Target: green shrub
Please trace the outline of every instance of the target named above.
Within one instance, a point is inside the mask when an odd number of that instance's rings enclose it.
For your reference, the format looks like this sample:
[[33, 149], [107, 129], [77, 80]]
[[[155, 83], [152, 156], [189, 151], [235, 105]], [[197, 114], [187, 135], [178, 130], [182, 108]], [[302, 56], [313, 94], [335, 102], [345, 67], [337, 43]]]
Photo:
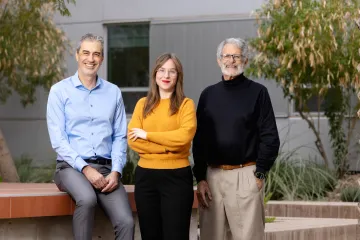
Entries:
[[128, 161], [125, 166], [123, 170], [123, 172], [121, 182], [126, 185], [134, 185], [135, 183], [135, 172], [134, 174], [135, 167], [134, 163], [130, 161]]
[[[264, 201], [264, 206], [266, 207], [267, 202], [271, 199], [272, 195], [272, 193], [269, 193], [265, 196]], [[265, 223], [271, 223], [275, 221], [276, 219], [276, 217], [265, 217]]]
[[351, 187], [347, 187], [341, 190], [341, 194], [340, 196], [342, 201], [347, 202], [360, 202], [360, 188], [355, 186], [349, 186]]
[[48, 183], [52, 182], [56, 165], [55, 161], [54, 163], [43, 167], [33, 166], [32, 162], [34, 161], [27, 155], [22, 155], [19, 159], [15, 160], [15, 164], [19, 176], [20, 182], [27, 183]]
[[[20, 158], [15, 160], [15, 164], [19, 176], [20, 182], [25, 183], [48, 183], [52, 182], [56, 166], [55, 160], [54, 163], [46, 166], [41, 167], [33, 165], [33, 159], [26, 155], [22, 155]], [[124, 184], [134, 184], [134, 171], [138, 161], [139, 155], [135, 152], [128, 148], [127, 153], [127, 162], [124, 168], [122, 180]]]
[[320, 200], [325, 197], [327, 192], [334, 189], [337, 181], [335, 173], [324, 166], [318, 164], [313, 161], [305, 160], [298, 158], [296, 158], [295, 152], [284, 153], [280, 154], [269, 173], [266, 182], [265, 189], [266, 193], [272, 193], [271, 200]]
[[139, 159], [139, 155], [130, 148], [128, 146], [127, 153], [127, 161], [125, 166], [123, 170], [122, 179], [121, 178], [122, 183], [127, 185], [131, 185], [135, 184], [135, 168]]
[[127, 151], [127, 162], [131, 162], [135, 164], [133, 165], [136, 165], [139, 159], [139, 157], [138, 153], [134, 151], [130, 148], [128, 146]]

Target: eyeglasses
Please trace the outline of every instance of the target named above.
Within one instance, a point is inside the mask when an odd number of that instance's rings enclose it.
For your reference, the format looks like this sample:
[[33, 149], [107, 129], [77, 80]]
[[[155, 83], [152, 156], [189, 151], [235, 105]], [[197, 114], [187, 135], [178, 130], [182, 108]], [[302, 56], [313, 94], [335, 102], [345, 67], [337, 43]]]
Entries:
[[236, 61], [240, 61], [241, 59], [241, 54], [224, 54], [226, 55], [221, 55], [222, 58], [227, 61], [234, 59]]
[[168, 72], [170, 76], [173, 77], [177, 76], [177, 71], [172, 69], [168, 70], [168, 71], [166, 69], [162, 68], [161, 67], [158, 71], [157, 69], [157, 73], [161, 76], [163, 76], [167, 73], [165, 72]]

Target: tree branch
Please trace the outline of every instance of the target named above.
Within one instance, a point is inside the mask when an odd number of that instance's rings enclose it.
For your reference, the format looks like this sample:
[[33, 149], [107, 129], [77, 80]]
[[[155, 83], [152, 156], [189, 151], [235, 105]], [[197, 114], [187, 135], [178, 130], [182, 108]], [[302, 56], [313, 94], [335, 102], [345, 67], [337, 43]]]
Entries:
[[323, 159], [326, 166], [327, 167], [329, 167], [329, 164], [327, 156], [323, 146], [322, 140], [321, 140], [319, 131], [316, 130], [314, 123], [310, 118], [309, 120], [309, 116], [305, 116], [303, 111], [303, 107], [302, 100], [300, 97], [299, 106], [299, 113], [302, 118], [303, 119], [307, 122], [309, 127], [313, 132], [316, 138], [315, 144], [319, 152]]

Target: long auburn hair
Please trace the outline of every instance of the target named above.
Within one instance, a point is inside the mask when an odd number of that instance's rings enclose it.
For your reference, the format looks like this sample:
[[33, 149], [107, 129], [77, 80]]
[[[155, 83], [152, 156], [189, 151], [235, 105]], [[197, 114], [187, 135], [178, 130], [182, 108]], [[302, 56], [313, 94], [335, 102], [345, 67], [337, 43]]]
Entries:
[[177, 113], [182, 103], [185, 98], [185, 95], [183, 89], [183, 69], [182, 65], [180, 61], [176, 55], [172, 53], [165, 53], [157, 58], [156, 62], [151, 74], [150, 84], [150, 88], [147, 95], [143, 110], [143, 118], [146, 118], [153, 110], [159, 103], [161, 98], [160, 97], [159, 88], [156, 82], [156, 76], [157, 72], [167, 61], [171, 59], [174, 63], [177, 74], [177, 79], [174, 90], [170, 98], [170, 116]]

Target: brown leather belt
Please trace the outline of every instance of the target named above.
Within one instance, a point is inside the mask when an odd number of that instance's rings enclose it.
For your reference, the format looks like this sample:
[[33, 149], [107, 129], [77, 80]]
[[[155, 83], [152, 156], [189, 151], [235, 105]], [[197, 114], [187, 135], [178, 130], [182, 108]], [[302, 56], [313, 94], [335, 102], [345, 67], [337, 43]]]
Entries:
[[248, 163], [237, 165], [224, 165], [212, 164], [208, 165], [213, 168], [217, 168], [225, 170], [231, 170], [245, 167], [254, 165], [257, 163], [255, 162], [248, 162]]

